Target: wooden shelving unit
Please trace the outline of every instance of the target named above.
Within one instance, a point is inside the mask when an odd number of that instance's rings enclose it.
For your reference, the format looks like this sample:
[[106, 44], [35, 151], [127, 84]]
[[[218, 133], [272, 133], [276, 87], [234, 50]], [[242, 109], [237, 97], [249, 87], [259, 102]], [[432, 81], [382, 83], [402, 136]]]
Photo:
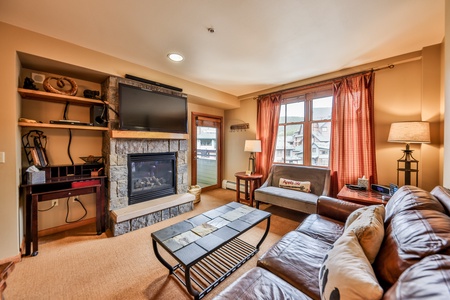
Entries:
[[[18, 93], [21, 95], [22, 99], [51, 102], [65, 103], [67, 102], [83, 106], [87, 106], [108, 104], [106, 101], [104, 102], [100, 100], [87, 98], [50, 93], [42, 91], [18, 88]], [[106, 131], [110, 130], [106, 127], [94, 126], [66, 125], [62, 124], [36, 123], [18, 122], [18, 126], [25, 128], [40, 128], [63, 129], [85, 130], [102, 131]]]
[[85, 130], [102, 131], [106, 131], [110, 130], [106, 127], [94, 126], [87, 126], [67, 125], [59, 124], [39, 123], [18, 122], [18, 125], [24, 128], [43, 128], [60, 129], [64, 129]]
[[42, 101], [53, 102], [57, 102], [64, 103], [66, 102], [75, 103], [78, 105], [82, 105], [89, 106], [97, 104], [97, 105], [101, 105], [104, 103], [108, 104], [108, 102], [104, 102], [100, 100], [80, 97], [63, 95], [52, 93], [45, 92], [41, 91], [18, 88], [18, 91], [24, 100], [25, 99]]

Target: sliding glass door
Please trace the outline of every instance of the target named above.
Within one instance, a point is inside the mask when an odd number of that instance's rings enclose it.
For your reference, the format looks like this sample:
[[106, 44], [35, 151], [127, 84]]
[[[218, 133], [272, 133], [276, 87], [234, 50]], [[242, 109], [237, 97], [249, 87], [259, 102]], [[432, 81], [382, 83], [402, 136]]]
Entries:
[[221, 177], [221, 159], [222, 155], [221, 151], [222, 121], [222, 117], [196, 113], [192, 113], [191, 142], [191, 158], [192, 164], [191, 181], [192, 185], [200, 185], [203, 191], [220, 187]]

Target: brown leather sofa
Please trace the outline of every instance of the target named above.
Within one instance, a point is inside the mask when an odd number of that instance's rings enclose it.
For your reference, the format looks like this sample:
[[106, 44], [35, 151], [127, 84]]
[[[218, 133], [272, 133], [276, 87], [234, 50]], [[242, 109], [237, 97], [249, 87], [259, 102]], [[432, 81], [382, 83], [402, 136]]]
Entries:
[[[396, 192], [385, 207], [384, 228], [384, 236], [378, 253], [372, 265], [376, 278], [381, 286], [383, 299], [450, 299], [450, 190], [437, 186], [431, 193], [412, 186], [404, 186]], [[297, 229], [287, 234], [260, 257], [256, 267], [247, 272], [218, 295], [215, 299], [320, 299], [319, 271], [324, 259], [336, 240], [344, 233], [344, 225], [350, 213], [361, 206], [329, 197], [321, 196], [318, 202], [316, 214], [311, 214], [301, 223]]]

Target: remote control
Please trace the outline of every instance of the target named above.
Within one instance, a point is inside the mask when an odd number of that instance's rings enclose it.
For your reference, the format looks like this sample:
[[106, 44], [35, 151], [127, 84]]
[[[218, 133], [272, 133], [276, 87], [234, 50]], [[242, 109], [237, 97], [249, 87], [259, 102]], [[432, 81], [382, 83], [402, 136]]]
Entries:
[[347, 188], [354, 190], [356, 190], [365, 191], [366, 189], [366, 187], [357, 185], [347, 184], [346, 183]]

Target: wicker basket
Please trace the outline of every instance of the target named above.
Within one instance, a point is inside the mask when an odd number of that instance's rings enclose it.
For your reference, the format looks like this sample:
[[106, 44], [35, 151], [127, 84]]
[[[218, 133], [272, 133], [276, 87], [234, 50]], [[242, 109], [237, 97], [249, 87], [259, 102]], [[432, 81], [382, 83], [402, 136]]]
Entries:
[[199, 203], [201, 200], [201, 187], [198, 185], [194, 185], [187, 191], [195, 196], [194, 204]]

